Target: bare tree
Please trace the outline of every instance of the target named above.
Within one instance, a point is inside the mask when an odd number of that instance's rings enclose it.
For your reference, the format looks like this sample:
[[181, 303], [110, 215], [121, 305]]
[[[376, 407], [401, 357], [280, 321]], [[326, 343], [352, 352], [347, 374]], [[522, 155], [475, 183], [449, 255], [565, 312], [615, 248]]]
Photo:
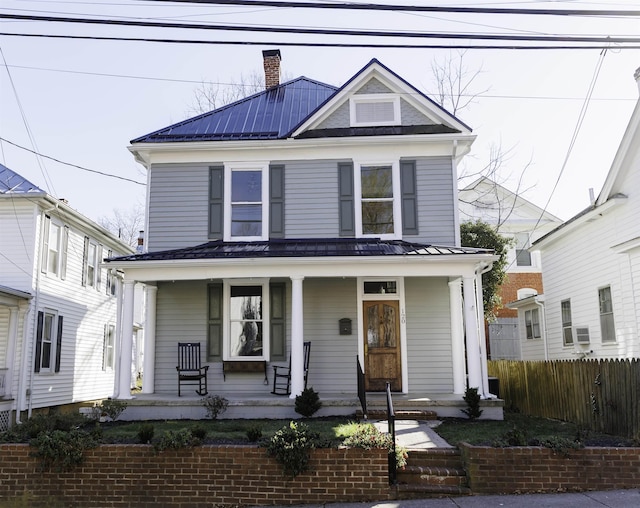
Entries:
[[104, 216], [98, 219], [98, 224], [116, 236], [122, 241], [133, 247], [136, 247], [139, 234], [144, 228], [144, 207], [139, 203], [127, 210], [119, 209], [114, 209], [113, 216], [109, 217]]

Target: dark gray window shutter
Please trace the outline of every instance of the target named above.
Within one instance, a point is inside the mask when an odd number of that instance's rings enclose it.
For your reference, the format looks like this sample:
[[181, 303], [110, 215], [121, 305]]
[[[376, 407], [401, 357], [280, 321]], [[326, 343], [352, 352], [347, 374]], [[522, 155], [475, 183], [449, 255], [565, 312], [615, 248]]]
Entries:
[[37, 325], [36, 342], [35, 361], [34, 372], [40, 372], [41, 359], [42, 349], [42, 337], [43, 333], [44, 313], [40, 310], [37, 315]]
[[338, 170], [339, 196], [339, 236], [355, 237], [354, 179], [353, 163], [349, 162], [347, 163], [338, 163]]
[[270, 191], [269, 214], [269, 238], [284, 238], [284, 185], [284, 165], [272, 165], [269, 169], [270, 173], [269, 180]]
[[62, 337], [63, 329], [63, 317], [58, 315], [57, 339], [56, 349], [55, 372], [60, 372], [61, 356]]
[[402, 222], [403, 235], [418, 235], [417, 205], [416, 172], [416, 165], [415, 161], [400, 161], [401, 194]]
[[88, 260], [89, 238], [85, 236], [84, 239], [83, 257], [82, 274], [82, 286], [86, 286], [87, 282]]
[[207, 361], [222, 361], [223, 335], [222, 329], [223, 321], [223, 287], [221, 283], [208, 284], [208, 342]]
[[215, 166], [209, 168], [209, 237], [212, 239], [219, 239], [223, 237], [224, 213], [224, 166]]
[[285, 283], [272, 283], [270, 286], [270, 361], [286, 361], [286, 323], [285, 316], [286, 312]]

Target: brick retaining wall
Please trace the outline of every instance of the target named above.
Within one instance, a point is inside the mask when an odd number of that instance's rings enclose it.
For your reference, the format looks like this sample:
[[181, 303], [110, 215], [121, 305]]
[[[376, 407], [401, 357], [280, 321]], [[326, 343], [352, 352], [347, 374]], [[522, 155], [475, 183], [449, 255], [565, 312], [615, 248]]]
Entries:
[[592, 447], [568, 451], [567, 457], [548, 448], [538, 447], [517, 447], [503, 448], [481, 447], [461, 444], [460, 447], [467, 471], [469, 486], [474, 493], [514, 493], [603, 490], [637, 488], [640, 484], [640, 448], [608, 448]]
[[105, 445], [86, 451], [84, 464], [69, 472], [62, 473], [38, 471], [38, 460], [29, 455], [32, 450], [27, 444], [1, 444], [0, 449], [0, 501], [16, 497], [28, 497], [31, 506], [36, 506], [39, 498], [46, 507], [57, 501], [64, 507], [85, 506], [116, 507], [211, 507], [217, 505], [288, 505], [345, 501], [389, 500], [391, 491], [388, 484], [387, 455], [386, 450], [336, 449], [320, 449], [311, 451], [310, 470], [292, 479], [283, 476], [282, 467], [261, 448], [241, 445], [215, 446], [201, 446], [189, 449], [164, 451], [156, 455], [150, 445]]

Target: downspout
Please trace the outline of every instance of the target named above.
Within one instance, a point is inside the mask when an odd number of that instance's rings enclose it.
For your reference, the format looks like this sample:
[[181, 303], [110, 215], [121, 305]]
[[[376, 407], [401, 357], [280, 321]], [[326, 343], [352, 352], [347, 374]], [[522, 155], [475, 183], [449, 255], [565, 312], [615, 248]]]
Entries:
[[489, 263], [483, 263], [475, 269], [476, 277], [476, 293], [477, 305], [476, 305], [478, 317], [477, 317], [480, 342], [481, 361], [480, 363], [482, 382], [482, 398], [487, 398], [489, 395], [488, 379], [487, 360], [484, 308], [482, 289], [482, 275], [491, 270], [493, 266], [493, 262]]
[[538, 301], [536, 296], [536, 298], [534, 298], [534, 302], [538, 307], [540, 311], [540, 319], [542, 323], [543, 342], [544, 350], [544, 357], [545, 361], [549, 361], [548, 346], [546, 325], [546, 321], [545, 308], [543, 303]]

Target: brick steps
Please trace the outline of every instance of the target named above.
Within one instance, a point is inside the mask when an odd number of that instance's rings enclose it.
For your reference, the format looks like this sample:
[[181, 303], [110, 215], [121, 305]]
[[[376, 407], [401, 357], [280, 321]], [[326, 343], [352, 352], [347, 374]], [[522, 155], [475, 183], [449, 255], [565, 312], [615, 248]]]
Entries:
[[401, 499], [411, 499], [429, 497], [442, 497], [454, 495], [458, 496], [471, 494], [459, 450], [455, 449], [446, 449], [410, 450], [406, 468], [397, 471], [396, 498]]

